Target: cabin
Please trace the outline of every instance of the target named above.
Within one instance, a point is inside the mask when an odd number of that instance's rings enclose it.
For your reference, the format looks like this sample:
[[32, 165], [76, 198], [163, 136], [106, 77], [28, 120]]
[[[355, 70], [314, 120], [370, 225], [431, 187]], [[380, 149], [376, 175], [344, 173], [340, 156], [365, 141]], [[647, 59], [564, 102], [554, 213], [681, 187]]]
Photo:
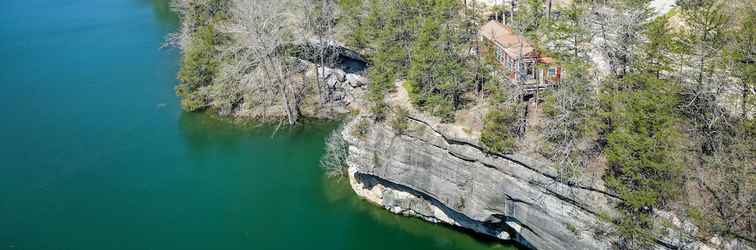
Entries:
[[495, 20], [491, 20], [480, 28], [479, 35], [482, 45], [480, 49], [482, 55], [486, 53], [493, 53], [496, 61], [508, 74], [507, 78], [513, 82], [526, 85], [526, 89], [542, 89], [559, 83], [562, 75], [562, 69], [553, 59], [542, 55], [525, 37], [515, 32], [509, 27]]

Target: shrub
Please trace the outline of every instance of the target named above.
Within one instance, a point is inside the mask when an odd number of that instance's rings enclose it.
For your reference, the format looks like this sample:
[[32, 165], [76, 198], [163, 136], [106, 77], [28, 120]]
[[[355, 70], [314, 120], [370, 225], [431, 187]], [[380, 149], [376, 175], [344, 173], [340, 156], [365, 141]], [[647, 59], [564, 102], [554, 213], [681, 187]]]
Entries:
[[207, 25], [214, 21], [215, 21], [227, 18], [228, 14], [226, 13], [230, 6], [230, 0], [196, 0], [194, 1], [188, 1], [188, 8], [184, 17], [191, 25], [191, 27], [199, 27]]
[[194, 33], [190, 42], [184, 52], [181, 68], [178, 74], [178, 78], [181, 82], [176, 88], [176, 93], [181, 99], [181, 105], [184, 110], [189, 111], [197, 111], [203, 109], [207, 106], [207, 100], [201, 94], [197, 93], [200, 88], [212, 84], [218, 70], [219, 62], [214, 56], [215, 52], [216, 33], [212, 25], [200, 28]]
[[329, 177], [336, 177], [340, 178], [346, 175], [347, 164], [346, 163], [348, 155], [348, 145], [342, 135], [343, 128], [340, 127], [331, 133], [326, 142], [326, 151], [323, 157], [320, 161], [320, 166], [325, 169], [326, 172]]
[[401, 107], [396, 107], [394, 110], [393, 118], [391, 120], [390, 125], [397, 134], [402, 134], [407, 131], [409, 125], [407, 120], [408, 118], [409, 112], [405, 109]]
[[517, 140], [522, 134], [520, 123], [522, 122], [521, 119], [520, 108], [523, 104], [517, 104], [497, 109], [495, 108], [489, 111], [484, 120], [484, 127], [481, 133], [480, 141], [490, 152], [497, 153], [511, 153], [517, 150]]
[[189, 25], [189, 29], [184, 31], [188, 33], [191, 38], [185, 46], [180, 70], [177, 77], [181, 82], [176, 88], [176, 93], [181, 99], [181, 105], [184, 110], [191, 111], [202, 110], [208, 106], [208, 98], [203, 94], [197, 93], [200, 88], [211, 85], [218, 72], [220, 61], [216, 56], [217, 55], [216, 46], [220, 44], [225, 37], [215, 30], [215, 24], [227, 18], [226, 10], [229, 8], [229, 0], [203, 0], [201, 1], [188, 1], [183, 17]]
[[185, 50], [181, 68], [179, 72], [178, 78], [182, 83], [187, 85], [189, 90], [193, 91], [202, 86], [210, 85], [218, 69], [218, 61], [214, 58], [215, 32], [213, 26], [206, 26], [197, 30], [193, 35], [190, 43]]
[[199, 93], [195, 92], [193, 92], [189, 94], [181, 97], [181, 105], [182, 109], [183, 109], [190, 112], [199, 111], [205, 109], [207, 106], [205, 98]]
[[575, 235], [576, 235], [576, 236], [580, 234], [580, 233], [578, 229], [575, 225], [571, 223], [567, 223], [566, 226], [567, 229]]
[[361, 119], [355, 125], [350, 132], [352, 136], [362, 139], [365, 139], [369, 131], [369, 127], [370, 125], [369, 121], [366, 119]]
[[431, 112], [433, 115], [441, 118], [443, 122], [454, 122], [455, 116], [455, 111], [454, 107], [452, 103], [446, 96], [438, 95], [431, 95], [427, 97], [426, 108], [430, 108]]
[[386, 116], [386, 112], [385, 112], [388, 106], [383, 102], [382, 101], [380, 102], [376, 102], [371, 104], [369, 108], [369, 113], [373, 115], [373, 120], [379, 122], [385, 120]]

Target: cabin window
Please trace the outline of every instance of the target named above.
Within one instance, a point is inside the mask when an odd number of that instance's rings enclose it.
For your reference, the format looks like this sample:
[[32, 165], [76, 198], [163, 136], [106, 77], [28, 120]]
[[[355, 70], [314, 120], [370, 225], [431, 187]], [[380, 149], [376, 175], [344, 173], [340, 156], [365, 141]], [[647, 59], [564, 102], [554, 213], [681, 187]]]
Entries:
[[528, 63], [526, 67], [526, 73], [529, 79], [532, 79], [533, 75], [533, 69], [532, 64]]
[[501, 48], [497, 47], [496, 46], [495, 57], [496, 55], [496, 60], [500, 62], [504, 60], [503, 58], [503, 54]]
[[549, 77], [553, 77], [556, 76], [556, 69], [554, 68], [549, 68], [548, 71], [548, 75]]
[[510, 58], [507, 62], [507, 66], [509, 69], [513, 69], [513, 60]]

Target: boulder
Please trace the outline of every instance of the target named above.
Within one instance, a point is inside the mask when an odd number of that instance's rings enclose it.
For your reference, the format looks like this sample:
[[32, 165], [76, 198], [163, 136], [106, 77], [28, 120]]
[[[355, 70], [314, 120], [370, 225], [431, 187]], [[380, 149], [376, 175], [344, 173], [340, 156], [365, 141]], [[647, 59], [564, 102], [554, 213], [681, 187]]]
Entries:
[[333, 76], [325, 78], [325, 83], [327, 88], [332, 90], [335, 89], [340, 86], [342, 82], [340, 81], [339, 81], [338, 77], [334, 77]]
[[347, 75], [343, 70], [335, 68], [326, 68], [325, 67], [323, 76], [325, 80], [326, 79], [332, 78], [336, 81], [341, 82], [347, 81], [346, 76]]
[[355, 74], [347, 74], [346, 77], [346, 82], [353, 88], [358, 88], [366, 85], [367, 84], [367, 80], [365, 77]]

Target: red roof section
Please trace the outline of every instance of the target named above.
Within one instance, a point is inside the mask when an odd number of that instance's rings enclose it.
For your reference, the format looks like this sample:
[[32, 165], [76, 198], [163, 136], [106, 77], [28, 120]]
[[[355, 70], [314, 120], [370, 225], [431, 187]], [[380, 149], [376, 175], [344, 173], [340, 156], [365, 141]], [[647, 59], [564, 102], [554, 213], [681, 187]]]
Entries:
[[489, 40], [494, 41], [499, 46], [504, 49], [506, 53], [513, 57], [517, 57], [521, 52], [525, 57], [534, 56], [530, 54], [536, 51], [535, 49], [530, 43], [528, 39], [523, 36], [516, 33], [509, 27], [501, 23], [491, 20], [480, 28], [479, 33], [481, 35]]

